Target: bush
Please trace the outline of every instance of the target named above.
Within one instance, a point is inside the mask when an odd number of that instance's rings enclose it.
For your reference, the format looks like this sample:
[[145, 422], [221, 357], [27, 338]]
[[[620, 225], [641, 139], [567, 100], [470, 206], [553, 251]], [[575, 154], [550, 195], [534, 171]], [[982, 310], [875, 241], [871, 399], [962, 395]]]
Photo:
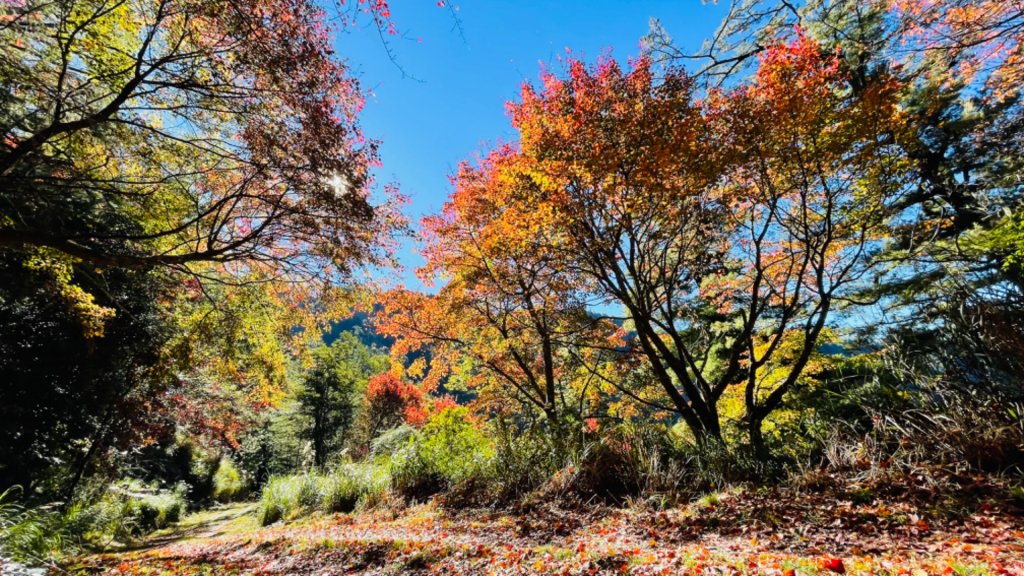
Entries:
[[106, 548], [116, 542], [124, 543], [147, 532], [165, 527], [179, 520], [186, 509], [185, 493], [187, 489], [183, 483], [171, 490], [159, 490], [135, 481], [126, 481], [113, 486], [104, 486], [82, 496], [62, 510], [56, 503], [30, 509], [17, 500], [17, 490], [9, 489], [0, 495], [0, 552], [16, 560], [43, 561], [61, 554], [87, 548]]
[[156, 444], [142, 449], [138, 466], [135, 470], [145, 481], [162, 485], [176, 485], [182, 482], [188, 486], [187, 496], [192, 503], [204, 503], [211, 500], [215, 487], [215, 476], [220, 469], [223, 458], [219, 452], [206, 449], [199, 445], [196, 440], [183, 434], [177, 434], [171, 443]]
[[261, 525], [268, 525], [280, 520], [299, 507], [297, 484], [301, 480], [296, 477], [288, 477], [272, 476], [263, 488], [257, 514], [258, 519]]
[[219, 502], [224, 503], [236, 501], [245, 497], [248, 493], [248, 482], [243, 476], [231, 460], [225, 458], [221, 460], [212, 480], [213, 485], [212, 492], [213, 499]]
[[566, 460], [558, 456], [559, 450], [550, 433], [544, 430], [507, 428], [499, 431], [494, 458], [488, 473], [491, 485], [492, 497], [499, 502], [511, 502], [539, 488], [559, 470], [566, 466]]
[[671, 500], [685, 476], [678, 452], [671, 443], [663, 427], [622, 425], [604, 430], [601, 435], [584, 444], [568, 456], [567, 463], [549, 476], [526, 499], [527, 505], [546, 501], [557, 502], [570, 501], [579, 503], [596, 499], [611, 503], [621, 504], [642, 496], [657, 496]]
[[462, 407], [448, 407], [432, 417], [409, 441], [407, 445], [392, 456], [390, 469], [395, 491], [409, 499], [418, 500], [467, 482], [486, 484], [483, 480], [494, 458], [495, 450], [489, 439], [470, 419], [468, 410]]
[[333, 512], [350, 512], [367, 500], [379, 500], [381, 492], [388, 490], [390, 481], [386, 468], [368, 463], [345, 463], [325, 473], [310, 473], [298, 475], [272, 477], [264, 487], [257, 512], [258, 521], [264, 526], [282, 520], [288, 520], [310, 511]]
[[164, 528], [177, 521], [187, 509], [186, 496], [188, 488], [184, 483], [180, 483], [172, 490], [162, 490], [147, 486], [137, 481], [126, 481], [110, 487], [93, 503], [83, 507], [75, 514], [74, 523], [85, 529], [82, 533], [86, 540], [95, 542], [126, 541], [150, 531]]
[[370, 443], [370, 453], [371, 457], [379, 457], [390, 456], [398, 452], [408, 444], [415, 434], [416, 430], [411, 426], [404, 424], [399, 426], [385, 431], [375, 438]]

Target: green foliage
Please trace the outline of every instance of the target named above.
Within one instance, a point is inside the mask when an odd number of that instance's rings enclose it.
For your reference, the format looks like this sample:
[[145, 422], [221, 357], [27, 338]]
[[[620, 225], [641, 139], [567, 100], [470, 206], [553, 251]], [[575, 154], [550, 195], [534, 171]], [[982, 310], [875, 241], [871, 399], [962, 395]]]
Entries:
[[222, 455], [220, 447], [206, 447], [198, 439], [180, 432], [173, 437], [147, 447], [141, 450], [134, 473], [146, 482], [164, 485], [184, 485], [187, 490], [187, 496], [190, 501], [197, 504], [206, 503], [214, 498], [217, 475], [223, 465], [233, 466], [229, 459]]
[[53, 506], [34, 508], [27, 508], [17, 501], [21, 491], [15, 487], [5, 490], [0, 496], [0, 553], [19, 561], [32, 561], [48, 557], [61, 549], [67, 537], [67, 531], [61, 514]]
[[393, 454], [390, 462], [393, 485], [397, 492], [411, 499], [419, 499], [440, 491], [483, 476], [491, 465], [495, 452], [491, 439], [471, 421], [468, 411], [462, 407], [451, 407], [433, 416], [410, 440], [406, 447]]
[[231, 460], [226, 458], [221, 460], [213, 477], [213, 483], [212, 496], [214, 500], [224, 503], [238, 500], [244, 497], [248, 494], [248, 484], [247, 479], [243, 477], [241, 473]]
[[302, 437], [311, 441], [316, 465], [323, 466], [331, 455], [341, 448], [354, 421], [367, 380], [372, 375], [384, 369], [388, 359], [370, 349], [352, 332], [345, 332], [329, 346], [321, 346], [314, 351], [314, 366], [307, 374], [298, 395], [299, 412], [307, 422], [301, 433]]
[[407, 424], [405, 424], [386, 430], [370, 442], [370, 457], [376, 457], [389, 456], [396, 453], [406, 446], [416, 433], [415, 429]]
[[559, 457], [558, 444], [550, 433], [537, 428], [522, 430], [512, 427], [499, 427], [494, 432], [496, 448], [495, 457], [489, 472], [493, 497], [499, 501], [509, 502], [524, 496], [538, 488], [567, 463]]
[[167, 336], [155, 298], [159, 283], [144, 274], [114, 270], [100, 274], [76, 263], [68, 264], [71, 281], [98, 294], [92, 303], [109, 308], [113, 314], [102, 322], [102, 336], [88, 333], [73, 305], [61, 296], [61, 281], [25, 266], [33, 256], [0, 248], [0, 383], [0, 490], [13, 485], [24, 486], [28, 495], [38, 499], [67, 499], [77, 483], [96, 469], [102, 456], [115, 453], [110, 447], [139, 443], [167, 408], [162, 393], [168, 380], [162, 370], [160, 350]]
[[299, 416], [297, 402], [287, 402], [274, 409], [259, 415], [254, 424], [241, 435], [239, 447], [235, 454], [238, 465], [253, 482], [255, 486], [261, 486], [267, 482], [271, 476], [288, 474], [302, 467], [305, 441], [300, 438], [304, 423]]
[[41, 562], [62, 554], [75, 552], [85, 548], [106, 548], [115, 543], [126, 543], [150, 531], [166, 527], [178, 521], [187, 508], [185, 498], [186, 486], [180, 485], [173, 490], [156, 490], [137, 481], [126, 481], [101, 489], [97, 494], [76, 500], [63, 509], [56, 505], [29, 507], [18, 500], [19, 490], [9, 489], [0, 495], [0, 552], [19, 561]]
[[288, 476], [276, 476], [271, 478], [263, 489], [257, 512], [257, 518], [261, 525], [267, 525], [282, 520], [288, 520], [311, 511], [332, 512], [351, 512], [362, 502], [375, 498], [389, 487], [389, 478], [386, 467], [365, 463], [344, 463], [324, 473], [310, 473]]
[[419, 459], [424, 462], [429, 469], [443, 477], [451, 486], [479, 473], [488, 466], [494, 455], [494, 449], [491, 441], [471, 419], [468, 410], [463, 407], [453, 407], [445, 409], [433, 416], [419, 432], [413, 444], [414, 449]]
[[105, 490], [98, 500], [84, 507], [79, 514], [80, 518], [75, 522], [85, 528], [83, 535], [86, 540], [101, 543], [105, 541], [125, 541], [150, 531], [166, 527], [179, 520], [187, 509], [186, 494], [188, 490], [185, 484], [176, 485], [173, 490], [164, 490], [152, 488], [137, 481], [125, 481], [114, 485]]

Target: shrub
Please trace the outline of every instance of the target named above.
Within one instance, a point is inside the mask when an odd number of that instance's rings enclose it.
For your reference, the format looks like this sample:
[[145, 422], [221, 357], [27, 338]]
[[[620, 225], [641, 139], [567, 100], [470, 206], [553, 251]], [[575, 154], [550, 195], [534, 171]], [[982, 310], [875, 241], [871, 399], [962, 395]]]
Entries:
[[282, 520], [288, 520], [310, 511], [333, 512], [352, 512], [362, 502], [369, 500], [381, 500], [381, 493], [388, 490], [390, 480], [386, 468], [368, 463], [344, 463], [325, 473], [309, 473], [297, 475], [272, 477], [264, 487], [257, 511], [258, 520], [263, 526]]
[[671, 500], [683, 478], [682, 462], [663, 427], [622, 425], [604, 430], [602, 434], [568, 455], [568, 462], [547, 478], [526, 499], [527, 504], [549, 501], [565, 501], [582, 502], [596, 499], [611, 503], [621, 504], [641, 496], [657, 496]]
[[393, 454], [389, 462], [389, 470], [392, 480], [392, 486], [398, 494], [408, 500], [419, 501], [434, 495], [444, 490], [446, 486], [445, 480], [422, 456], [416, 443], [416, 438], [412, 438], [406, 447]]
[[362, 464], [356, 464], [346, 463], [333, 470], [324, 480], [319, 507], [322, 511], [341, 512], [352, 512], [359, 503], [371, 495], [376, 495], [388, 489], [390, 484], [390, 479], [385, 468], [366, 463]]
[[370, 456], [375, 457], [389, 456], [396, 453], [406, 446], [415, 433], [415, 429], [407, 423], [399, 426], [385, 431], [371, 441], [370, 446]]
[[449, 407], [436, 414], [412, 437], [404, 448], [393, 454], [389, 465], [394, 489], [407, 498], [417, 500], [427, 497], [465, 482], [476, 482], [483, 485], [483, 479], [496, 453], [489, 439], [470, 419], [467, 409], [460, 407]]
[[451, 486], [481, 473], [494, 456], [494, 449], [488, 437], [470, 421], [468, 409], [461, 407], [451, 407], [442, 411], [430, 419], [420, 432], [416, 446], [420, 457], [430, 470], [441, 475]]
[[525, 430], [510, 427], [498, 431], [495, 455], [488, 474], [493, 498], [500, 502], [511, 502], [537, 489], [566, 464], [566, 460], [558, 456], [559, 450], [549, 432], [532, 428]]
[[77, 514], [76, 524], [84, 528], [83, 536], [88, 540], [96, 542], [125, 541], [150, 531], [163, 528], [179, 520], [187, 508], [185, 495], [189, 488], [184, 483], [180, 483], [172, 490], [162, 490], [142, 484], [141, 482], [129, 480], [109, 487], [97, 500], [81, 509]]
[[245, 497], [248, 491], [248, 483], [231, 460], [226, 458], [221, 460], [219, 465], [213, 477], [213, 483], [212, 496], [214, 500], [224, 503], [238, 500]]
[[268, 525], [283, 519], [292, 511], [298, 508], [297, 477], [289, 477], [273, 476], [268, 480], [263, 489], [260, 502], [257, 511], [257, 516], [261, 525]]

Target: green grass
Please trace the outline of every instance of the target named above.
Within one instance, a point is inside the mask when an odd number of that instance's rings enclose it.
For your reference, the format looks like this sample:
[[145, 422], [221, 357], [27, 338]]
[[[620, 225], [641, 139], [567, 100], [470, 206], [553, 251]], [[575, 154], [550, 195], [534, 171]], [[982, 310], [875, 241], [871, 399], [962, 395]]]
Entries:
[[257, 517], [261, 525], [267, 525], [283, 520], [287, 521], [311, 511], [330, 512], [351, 512], [363, 503], [379, 499], [379, 495], [390, 488], [390, 479], [386, 467], [369, 463], [352, 464], [347, 462], [327, 472], [272, 477], [264, 488], [257, 509]]

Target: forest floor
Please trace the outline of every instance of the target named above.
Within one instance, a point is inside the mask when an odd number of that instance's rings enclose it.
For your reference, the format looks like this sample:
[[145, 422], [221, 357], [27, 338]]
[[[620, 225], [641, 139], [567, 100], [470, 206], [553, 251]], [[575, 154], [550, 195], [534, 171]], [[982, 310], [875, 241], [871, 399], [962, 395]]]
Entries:
[[709, 495], [684, 506], [661, 510], [641, 505], [626, 509], [584, 504], [567, 509], [545, 504], [514, 510], [446, 510], [433, 504], [361, 513], [311, 516], [291, 523], [259, 528], [247, 507], [235, 506], [189, 518], [174, 531], [155, 536], [146, 547], [115, 554], [88, 556], [64, 568], [73, 573], [109, 576], [459, 574], [777, 574], [781, 576], [836, 573], [910, 575], [947, 574], [971, 575], [1006, 574], [1024, 575], [1024, 510], [1017, 503], [999, 504], [976, 498], [969, 505], [938, 495], [921, 498], [904, 495], [884, 498], [858, 492], [845, 499], [834, 494], [736, 490]]

